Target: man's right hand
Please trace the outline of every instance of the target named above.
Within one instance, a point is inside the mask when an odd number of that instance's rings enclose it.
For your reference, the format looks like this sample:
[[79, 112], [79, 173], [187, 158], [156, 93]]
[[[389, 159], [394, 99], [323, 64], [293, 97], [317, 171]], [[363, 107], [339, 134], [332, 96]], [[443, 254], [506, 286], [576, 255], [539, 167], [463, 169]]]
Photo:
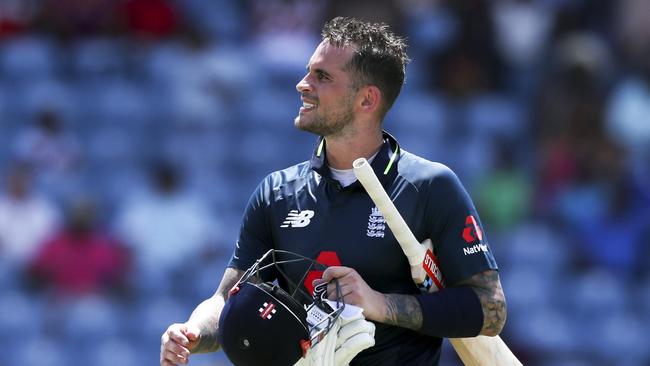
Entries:
[[198, 342], [200, 334], [200, 329], [197, 327], [186, 323], [182, 324], [171, 324], [163, 334], [161, 338], [160, 365], [163, 366], [175, 366], [179, 364], [187, 364], [190, 356], [191, 350], [195, 347]]

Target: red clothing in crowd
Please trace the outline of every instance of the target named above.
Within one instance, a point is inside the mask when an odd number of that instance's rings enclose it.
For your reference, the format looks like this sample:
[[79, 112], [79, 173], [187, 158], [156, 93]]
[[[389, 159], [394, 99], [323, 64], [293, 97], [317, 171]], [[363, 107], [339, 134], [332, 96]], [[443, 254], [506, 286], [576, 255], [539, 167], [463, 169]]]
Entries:
[[34, 260], [31, 267], [31, 273], [46, 286], [57, 292], [68, 294], [83, 294], [97, 292], [115, 287], [120, 285], [128, 265], [127, 257], [124, 249], [107, 235], [95, 232], [81, 233], [62, 232], [44, 243]]
[[129, 31], [137, 35], [154, 38], [163, 38], [172, 34], [178, 26], [179, 21], [179, 17], [176, 10], [168, 0], [128, 0], [124, 6], [124, 15]]

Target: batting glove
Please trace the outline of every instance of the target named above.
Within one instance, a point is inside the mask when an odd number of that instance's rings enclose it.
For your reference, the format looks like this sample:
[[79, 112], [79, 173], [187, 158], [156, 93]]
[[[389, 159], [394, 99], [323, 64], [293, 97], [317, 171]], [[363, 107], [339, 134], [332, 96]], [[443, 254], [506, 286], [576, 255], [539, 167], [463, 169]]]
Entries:
[[[297, 362], [294, 366], [347, 366], [356, 355], [367, 348], [372, 347], [375, 343], [374, 335], [375, 331], [375, 325], [365, 319], [362, 313], [363, 309], [353, 305], [346, 304], [344, 309], [327, 334], [317, 345], [308, 350], [307, 354]], [[336, 308], [335, 302], [330, 302], [331, 307]]]

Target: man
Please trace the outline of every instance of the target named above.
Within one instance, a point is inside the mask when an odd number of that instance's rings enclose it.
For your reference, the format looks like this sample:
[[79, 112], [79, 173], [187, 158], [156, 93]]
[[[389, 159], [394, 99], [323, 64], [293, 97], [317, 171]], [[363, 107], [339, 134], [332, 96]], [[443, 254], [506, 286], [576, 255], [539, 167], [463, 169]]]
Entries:
[[[266, 176], [253, 195], [244, 214], [240, 235], [232, 259], [215, 294], [196, 308], [187, 323], [171, 325], [162, 337], [161, 364], [167, 366], [187, 362], [190, 353], [216, 351], [219, 347], [216, 340], [218, 319], [230, 289], [249, 265], [271, 247], [297, 252], [331, 266], [321, 273], [315, 272], [304, 281], [305, 287], [337, 278], [346, 302], [363, 308], [365, 317], [376, 324], [375, 345], [356, 356], [350, 365], [433, 365], [438, 363], [442, 338], [500, 334], [506, 318], [505, 300], [496, 269], [496, 263], [485, 240], [477, 213], [468, 195], [454, 174], [446, 166], [428, 161], [402, 150], [394, 138], [382, 130], [382, 120], [398, 95], [405, 78], [406, 55], [404, 42], [389, 31], [386, 25], [364, 23], [353, 19], [335, 18], [323, 27], [322, 40], [307, 65], [307, 75], [296, 85], [303, 103], [295, 122], [297, 128], [322, 136], [311, 160]], [[410, 277], [408, 261], [362, 186], [353, 178], [352, 161], [360, 157], [366, 157], [418, 240], [432, 239], [448, 288], [432, 294], [420, 294]]]

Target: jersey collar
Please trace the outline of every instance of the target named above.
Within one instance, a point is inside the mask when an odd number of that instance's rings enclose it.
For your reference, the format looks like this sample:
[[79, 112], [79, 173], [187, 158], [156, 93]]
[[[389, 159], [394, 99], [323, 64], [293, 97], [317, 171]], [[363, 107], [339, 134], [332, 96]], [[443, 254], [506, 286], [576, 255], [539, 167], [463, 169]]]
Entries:
[[[382, 131], [384, 142], [379, 152], [371, 164], [372, 168], [382, 184], [397, 173], [397, 166], [401, 153], [401, 149], [396, 139], [386, 131]], [[331, 181], [332, 179], [331, 172], [327, 163], [325, 144], [325, 139], [321, 137], [314, 152], [310, 161], [312, 170]], [[353, 185], [359, 183], [355, 182]]]

